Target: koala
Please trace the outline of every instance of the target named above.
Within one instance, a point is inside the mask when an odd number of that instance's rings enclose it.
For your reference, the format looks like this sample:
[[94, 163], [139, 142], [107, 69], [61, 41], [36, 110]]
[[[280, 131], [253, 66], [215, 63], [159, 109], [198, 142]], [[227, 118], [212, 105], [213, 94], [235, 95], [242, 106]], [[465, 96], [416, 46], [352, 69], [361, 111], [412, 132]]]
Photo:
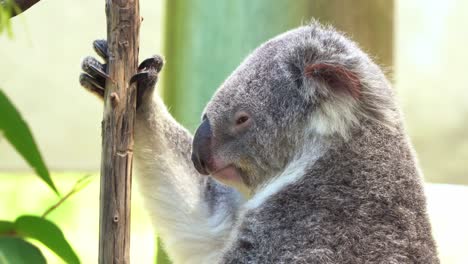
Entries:
[[[193, 136], [173, 119], [159, 97], [152, 94], [163, 64], [162, 57], [156, 56], [143, 61], [131, 81], [137, 84], [137, 100], [134, 154], [137, 180], [153, 223], [173, 263], [439, 263], [427, 213], [422, 177], [414, 152], [403, 125], [402, 115], [396, 105], [393, 91], [381, 69], [352, 41], [332, 28], [315, 22], [272, 38], [252, 52], [218, 89], [204, 110], [200, 126]], [[83, 87], [102, 98], [105, 91], [106, 65], [89, 56], [83, 61], [80, 82]], [[106, 41], [95, 41], [94, 48], [106, 62], [108, 55]]]

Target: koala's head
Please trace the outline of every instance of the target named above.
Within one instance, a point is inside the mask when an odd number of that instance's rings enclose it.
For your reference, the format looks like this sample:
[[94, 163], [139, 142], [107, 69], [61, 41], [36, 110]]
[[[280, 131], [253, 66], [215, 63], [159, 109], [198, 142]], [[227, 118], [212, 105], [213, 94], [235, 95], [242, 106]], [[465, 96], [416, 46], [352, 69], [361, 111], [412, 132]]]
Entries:
[[315, 23], [285, 33], [274, 38], [256, 49], [234, 72], [221, 86], [208, 104], [203, 115], [201, 124], [194, 137], [192, 159], [197, 170], [202, 174], [210, 174], [220, 181], [238, 188], [242, 191], [250, 192], [277, 175], [293, 160], [301, 154], [309, 141], [318, 138], [341, 138], [345, 141], [349, 136], [349, 131], [365, 118], [391, 124], [394, 111], [391, 91], [384, 76], [378, 67], [352, 42], [330, 28], [324, 28]]

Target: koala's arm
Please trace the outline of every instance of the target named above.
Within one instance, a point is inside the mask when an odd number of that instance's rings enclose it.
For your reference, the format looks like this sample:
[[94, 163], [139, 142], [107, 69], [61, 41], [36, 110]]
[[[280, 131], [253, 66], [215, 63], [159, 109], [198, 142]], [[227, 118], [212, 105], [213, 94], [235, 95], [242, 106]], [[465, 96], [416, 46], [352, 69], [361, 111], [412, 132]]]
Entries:
[[[142, 62], [138, 69], [139, 71], [131, 80], [137, 82], [137, 111], [135, 129], [135, 141], [134, 152], [137, 182], [154, 225], [162, 239], [169, 254], [176, 263], [213, 263], [220, 255], [232, 228], [239, 206], [242, 201], [240, 194], [233, 189], [215, 182], [212, 178], [199, 174], [193, 167], [191, 160], [191, 148], [192, 136], [171, 117], [162, 101], [158, 96], [153, 96], [154, 87], [156, 83], [158, 74], [162, 66], [162, 59], [158, 57], [153, 57]], [[105, 64], [101, 64], [95, 59], [89, 57], [84, 60], [82, 67], [85, 73], [80, 76], [80, 83], [90, 91], [102, 98], [104, 94], [105, 81], [107, 77]], [[100, 56], [107, 60], [107, 46], [105, 41], [96, 41], [94, 45], [95, 49]]]
[[166, 110], [161, 100], [157, 96], [154, 101], [146, 105], [142, 105], [138, 111], [135, 132], [135, 161], [138, 183], [154, 224], [171, 256], [179, 262], [204, 263], [213, 263], [218, 257], [230, 233], [241, 198], [237, 192], [230, 188], [221, 185], [209, 177], [200, 175], [196, 172], [190, 159], [191, 147], [191, 135], [174, 120]]

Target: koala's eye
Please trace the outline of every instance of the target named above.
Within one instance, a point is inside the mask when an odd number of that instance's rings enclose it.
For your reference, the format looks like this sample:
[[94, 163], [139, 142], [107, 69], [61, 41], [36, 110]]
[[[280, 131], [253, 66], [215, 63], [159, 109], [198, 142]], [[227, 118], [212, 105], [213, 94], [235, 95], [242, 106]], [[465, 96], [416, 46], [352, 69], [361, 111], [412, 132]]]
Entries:
[[242, 117], [238, 117], [236, 121], [236, 125], [240, 125], [248, 121], [249, 119], [249, 117], [247, 116], [240, 116]]
[[207, 115], [205, 114], [203, 114], [202, 118], [202, 122], [203, 121], [207, 119]]
[[251, 119], [250, 115], [245, 112], [241, 111], [241, 112], [236, 113], [235, 118], [235, 122], [236, 126], [241, 127], [239, 126], [243, 127], [246, 126], [250, 123]]

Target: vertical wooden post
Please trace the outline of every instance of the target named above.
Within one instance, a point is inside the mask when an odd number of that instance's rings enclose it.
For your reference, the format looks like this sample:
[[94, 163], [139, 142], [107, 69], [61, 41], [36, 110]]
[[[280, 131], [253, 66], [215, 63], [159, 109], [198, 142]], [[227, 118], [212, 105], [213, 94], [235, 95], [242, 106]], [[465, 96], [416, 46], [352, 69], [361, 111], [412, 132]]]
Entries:
[[136, 72], [138, 61], [140, 17], [139, 12], [139, 0], [106, 0], [107, 30], [107, 36], [109, 51], [108, 73], [110, 77], [106, 84], [104, 115], [102, 123], [102, 152], [101, 169], [100, 214], [99, 263], [129, 263], [130, 233], [130, 209], [133, 144], [133, 131], [135, 115], [136, 95], [136, 85], [129, 85], [129, 80]]

